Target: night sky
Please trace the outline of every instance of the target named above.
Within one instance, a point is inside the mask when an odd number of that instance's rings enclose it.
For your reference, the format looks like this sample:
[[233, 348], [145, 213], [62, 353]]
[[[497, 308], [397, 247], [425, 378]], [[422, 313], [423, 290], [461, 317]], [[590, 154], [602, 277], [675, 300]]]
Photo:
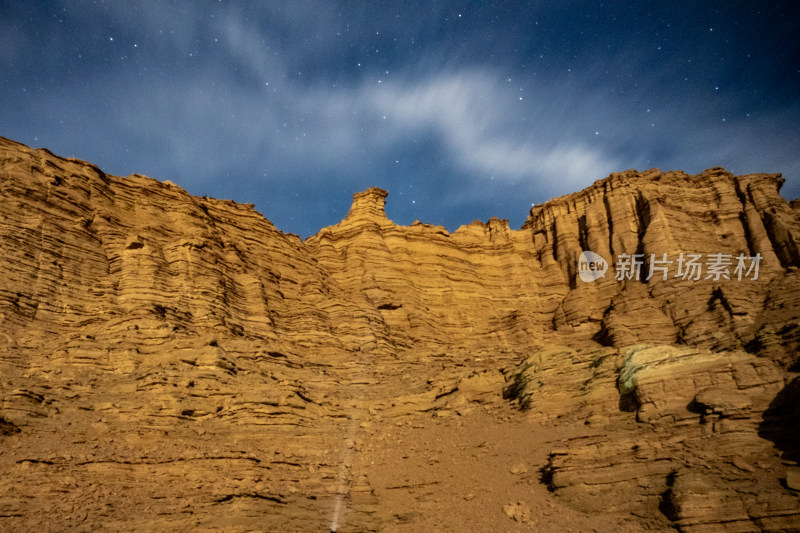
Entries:
[[694, 172], [721, 165], [736, 173], [782, 172], [787, 180], [782, 193], [789, 199], [800, 195], [800, 1], [537, 2], [336, 2], [332, 1], [212, 2], [27, 2], [1, 0], [0, 5], [0, 135], [65, 156], [87, 160], [116, 175], [139, 173], [175, 182], [192, 193], [249, 202], [284, 231], [307, 236], [344, 218], [354, 193], [372, 185], [388, 189], [387, 213], [396, 223], [409, 224], [416, 219], [456, 229], [459, 225], [497, 215], [519, 228], [532, 204], [581, 189], [614, 171], [656, 167]]

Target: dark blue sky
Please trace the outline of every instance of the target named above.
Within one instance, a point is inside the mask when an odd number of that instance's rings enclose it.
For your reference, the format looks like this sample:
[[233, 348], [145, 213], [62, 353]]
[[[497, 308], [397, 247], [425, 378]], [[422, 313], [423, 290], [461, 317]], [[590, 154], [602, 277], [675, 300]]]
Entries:
[[346, 2], [293, 0], [289, 2], [0, 2], [0, 135], [63, 155], [89, 160], [113, 175], [140, 173], [178, 183], [192, 193], [251, 202], [281, 229], [306, 236], [340, 220], [349, 209], [352, 193], [373, 185], [389, 190], [387, 214], [401, 225], [417, 219], [454, 229], [475, 219], [509, 218], [513, 228], [523, 223], [531, 204], [583, 188], [614, 171], [657, 167], [697, 172], [718, 164], [736, 173], [783, 172], [787, 180], [782, 193], [790, 199], [800, 194], [800, 3], [684, 1], [654, 2]]

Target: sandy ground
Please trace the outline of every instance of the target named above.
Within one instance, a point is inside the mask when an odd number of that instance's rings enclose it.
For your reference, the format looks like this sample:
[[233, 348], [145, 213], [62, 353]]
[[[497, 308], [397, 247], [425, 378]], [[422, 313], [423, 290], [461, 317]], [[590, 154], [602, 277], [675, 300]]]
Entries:
[[[565, 506], [541, 481], [541, 471], [550, 450], [557, 448], [559, 442], [593, 432], [588, 427], [576, 425], [545, 425], [528, 419], [511, 407], [498, 406], [488, 411], [481, 408], [466, 416], [424, 417], [386, 424], [371, 422], [366, 429], [361, 428], [356, 440], [363, 443], [350, 460], [353, 486], [368, 484], [377, 498], [376, 512], [383, 531], [411, 532], [430, 531], [476, 532], [529, 531], [562, 533], [571, 532], [643, 531], [637, 523], [588, 515]], [[341, 516], [336, 532], [350, 531], [345, 511]]]

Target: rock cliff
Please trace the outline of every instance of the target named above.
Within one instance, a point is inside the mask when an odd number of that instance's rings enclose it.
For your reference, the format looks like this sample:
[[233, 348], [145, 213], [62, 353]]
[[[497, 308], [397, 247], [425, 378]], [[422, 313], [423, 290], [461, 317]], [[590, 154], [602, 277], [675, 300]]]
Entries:
[[[656, 170], [615, 173], [580, 192], [534, 206], [520, 230], [497, 218], [449, 230], [428, 224], [396, 225], [385, 216], [387, 192], [373, 187], [355, 195], [347, 218], [305, 240], [281, 232], [251, 206], [191, 195], [174, 184], [136, 175], [120, 179], [94, 166], [0, 138], [0, 467], [0, 527], [3, 531], [216, 529], [294, 531], [467, 530], [552, 531], [574, 530], [793, 531], [800, 527], [800, 449], [798, 441], [800, 345], [800, 204], [783, 200], [779, 174], [734, 175], [716, 167], [697, 175]], [[582, 281], [584, 250], [600, 255], [608, 271], [595, 281]]]

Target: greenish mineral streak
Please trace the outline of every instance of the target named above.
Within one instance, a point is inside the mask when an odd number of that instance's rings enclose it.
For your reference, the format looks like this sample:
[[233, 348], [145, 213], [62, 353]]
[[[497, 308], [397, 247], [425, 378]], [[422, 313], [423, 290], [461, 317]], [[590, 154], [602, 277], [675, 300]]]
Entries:
[[636, 388], [637, 382], [637, 374], [645, 365], [640, 362], [634, 361], [634, 357], [639, 353], [647, 349], [647, 345], [642, 344], [632, 346], [625, 355], [625, 361], [620, 372], [618, 386], [620, 394], [624, 395], [630, 393]]

